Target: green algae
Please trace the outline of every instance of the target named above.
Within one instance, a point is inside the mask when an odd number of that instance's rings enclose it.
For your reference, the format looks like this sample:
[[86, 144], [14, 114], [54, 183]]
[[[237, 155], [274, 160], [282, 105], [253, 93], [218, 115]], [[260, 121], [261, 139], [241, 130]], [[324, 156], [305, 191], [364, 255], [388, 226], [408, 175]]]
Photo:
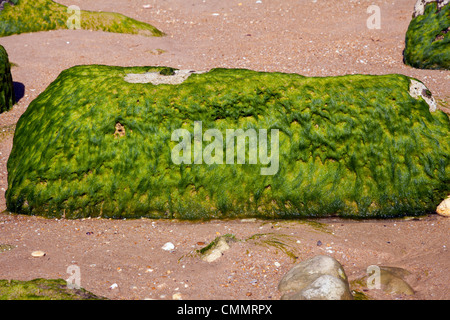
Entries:
[[262, 224], [271, 223], [275, 222], [274, 223], [274, 227], [280, 227], [284, 224], [285, 225], [286, 224], [293, 223], [306, 225], [310, 227], [316, 231], [325, 233], [330, 234], [332, 234], [332, 231], [326, 223], [323, 223], [316, 220], [306, 219], [287, 219], [283, 220], [279, 220], [270, 222], [266, 222]]
[[[337, 216], [355, 218], [385, 218], [422, 215], [432, 212], [450, 191], [450, 122], [448, 116], [441, 111], [430, 113], [428, 104], [421, 98], [415, 99], [409, 95], [410, 78], [402, 75], [354, 75], [319, 78], [310, 78], [295, 74], [269, 73], [238, 69], [214, 69], [207, 73], [193, 74], [182, 83], [177, 85], [125, 82], [125, 74], [153, 72], [172, 74], [175, 69], [160, 67], [116, 67], [92, 65], [74, 67], [63, 71], [53, 83], [31, 103], [19, 120], [15, 131], [13, 147], [7, 166], [8, 174], [7, 207], [11, 212], [49, 217], [162, 218], [190, 219], [239, 218], [292, 219], [308, 217]], [[172, 133], [181, 127], [193, 133], [194, 121], [202, 121], [203, 129], [216, 129], [224, 133], [228, 129], [279, 129], [279, 171], [273, 175], [260, 175], [263, 164], [235, 164], [174, 164], [170, 154], [178, 142], [170, 140]], [[123, 136], [115, 134], [117, 124], [123, 127]]]
[[[68, 11], [67, 7], [49, 0], [20, 0], [18, 4], [14, 6], [6, 4], [4, 10], [0, 12], [0, 37], [23, 33], [53, 30], [60, 29], [68, 29], [67, 21], [74, 15], [74, 11]], [[95, 12], [80, 10], [80, 28], [86, 30], [102, 31], [118, 33], [125, 33], [142, 35], [147, 36], [164, 36], [162, 32], [153, 26], [143, 22], [141, 22], [118, 13], [106, 12]]]
[[432, 2], [426, 5], [424, 14], [413, 18], [411, 21], [406, 34], [404, 56], [404, 62], [413, 67], [423, 69], [441, 69], [450, 70], [450, 32], [448, 32], [450, 27], [450, 4], [446, 5], [439, 10], [436, 2]]
[[10, 110], [15, 103], [15, 99], [13, 83], [11, 72], [11, 67], [7, 53], [3, 46], [0, 45], [0, 113]]
[[246, 239], [245, 241], [251, 241], [258, 245], [261, 245], [267, 247], [272, 247], [280, 251], [288, 256], [294, 262], [299, 258], [295, 253], [295, 249], [293, 244], [295, 240], [293, 236], [283, 234], [271, 233], [262, 233], [260, 234], [255, 234]]
[[99, 297], [89, 292], [82, 288], [78, 289], [69, 289], [65, 280], [61, 279], [43, 279], [39, 278], [28, 281], [8, 280], [0, 280], [0, 300], [103, 300], [104, 298]]

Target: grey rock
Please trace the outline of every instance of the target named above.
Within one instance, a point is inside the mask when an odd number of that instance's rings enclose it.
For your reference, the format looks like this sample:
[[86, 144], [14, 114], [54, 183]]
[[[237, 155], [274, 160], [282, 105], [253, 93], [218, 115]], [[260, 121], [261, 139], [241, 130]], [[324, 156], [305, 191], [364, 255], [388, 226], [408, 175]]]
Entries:
[[353, 298], [351, 293], [349, 289], [348, 283], [340, 278], [325, 274], [320, 276], [304, 288], [298, 292], [285, 294], [282, 298], [282, 300], [352, 300]]
[[280, 281], [278, 288], [283, 294], [282, 300], [312, 300], [319, 299], [324, 300], [328, 299], [332, 300], [337, 299], [352, 299], [347, 277], [341, 264], [335, 259], [329, 256], [319, 255], [298, 264], [288, 271], [284, 277]]

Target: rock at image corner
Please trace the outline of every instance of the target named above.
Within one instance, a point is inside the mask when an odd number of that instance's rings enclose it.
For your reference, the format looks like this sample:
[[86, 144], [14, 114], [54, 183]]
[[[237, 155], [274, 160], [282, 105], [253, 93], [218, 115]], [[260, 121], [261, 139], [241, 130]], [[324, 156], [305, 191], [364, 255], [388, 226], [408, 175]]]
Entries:
[[406, 64], [419, 69], [441, 69], [450, 70], [450, 0], [418, 0], [415, 6], [413, 16], [408, 28], [405, 41], [404, 60]]
[[10, 62], [8, 58], [8, 55], [4, 47], [0, 45], [0, 113], [10, 110], [15, 103], [15, 99], [13, 83], [10, 67]]
[[[270, 73], [239, 69], [216, 69], [202, 73], [159, 67], [116, 67], [92, 65], [73, 67], [62, 72], [55, 81], [30, 104], [16, 126], [12, 152], [7, 164], [8, 174], [7, 207], [11, 212], [56, 217], [75, 218], [93, 216], [120, 218], [169, 218], [188, 219], [250, 217], [281, 218], [314, 217], [333, 215], [358, 218], [376, 217], [382, 218], [431, 213], [450, 192], [450, 124], [448, 116], [436, 108], [430, 92], [418, 81], [402, 75], [352, 75], [335, 77], [311, 78], [296, 74]], [[240, 131], [241, 135], [227, 139], [227, 133]], [[225, 157], [230, 146], [230, 158]]]

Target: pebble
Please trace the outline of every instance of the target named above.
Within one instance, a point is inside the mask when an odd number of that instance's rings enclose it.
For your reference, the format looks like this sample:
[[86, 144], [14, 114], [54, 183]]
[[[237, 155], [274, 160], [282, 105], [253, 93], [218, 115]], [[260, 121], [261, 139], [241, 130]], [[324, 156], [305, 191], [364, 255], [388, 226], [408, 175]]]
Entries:
[[172, 299], [175, 300], [183, 300], [182, 297], [181, 293], [176, 293], [172, 295]]

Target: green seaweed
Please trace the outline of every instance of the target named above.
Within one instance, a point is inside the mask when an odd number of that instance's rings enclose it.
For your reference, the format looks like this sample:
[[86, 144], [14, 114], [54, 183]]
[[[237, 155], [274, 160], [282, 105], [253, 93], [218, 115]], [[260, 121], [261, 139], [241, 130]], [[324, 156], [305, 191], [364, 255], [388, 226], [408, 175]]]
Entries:
[[60, 279], [45, 279], [39, 278], [28, 281], [10, 280], [0, 280], [0, 300], [104, 300], [104, 298], [95, 295], [82, 288], [78, 289], [68, 289], [66, 280]]
[[292, 246], [287, 243], [295, 241], [292, 236], [287, 235], [283, 234], [269, 233], [263, 233], [261, 234], [255, 234], [249, 237], [246, 241], [255, 241], [256, 244], [268, 247], [273, 247], [279, 250], [285, 254], [289, 257], [295, 262], [299, 258], [294, 252]]
[[[50, 0], [20, 0], [17, 5], [13, 6], [6, 4], [4, 10], [0, 12], [0, 37], [23, 33], [53, 30], [60, 29], [68, 29], [67, 20], [75, 21], [73, 19], [74, 11], [68, 11], [68, 7], [62, 5]], [[106, 12], [95, 12], [80, 10], [80, 25], [81, 29], [107, 32], [135, 34], [147, 36], [162, 36], [165, 34], [153, 26], [143, 22], [141, 22], [118, 13]]]
[[361, 291], [352, 290], [353, 299], [356, 300], [361, 300], [359, 301], [366, 300], [372, 300], [368, 295]]
[[448, 32], [450, 25], [450, 4], [446, 5], [439, 10], [436, 2], [432, 2], [426, 5], [424, 14], [416, 17], [412, 19], [409, 26], [406, 34], [404, 54], [404, 62], [413, 67], [423, 69], [441, 69], [450, 70], [450, 32]]
[[[164, 67], [119, 67], [92, 65], [73, 67], [62, 72], [53, 83], [32, 102], [17, 123], [12, 151], [7, 164], [8, 174], [7, 207], [11, 212], [49, 217], [162, 218], [190, 219], [241, 218], [290, 219], [331, 216], [355, 218], [386, 218], [424, 215], [432, 212], [450, 191], [450, 118], [440, 110], [432, 113], [423, 98], [415, 99], [409, 95], [410, 78], [402, 75], [354, 75], [310, 78], [295, 74], [269, 73], [238, 69], [214, 69], [206, 73], [194, 74], [178, 85], [125, 82], [124, 77], [130, 73], [162, 72]], [[202, 130], [216, 129], [225, 134], [226, 129], [279, 129], [279, 169], [275, 175], [261, 175], [262, 164], [238, 164], [174, 164], [170, 154], [178, 142], [171, 140], [172, 133], [181, 127], [193, 133], [194, 121], [202, 121]], [[118, 136], [115, 132], [118, 123], [123, 127], [123, 136]]]
[[7, 53], [3, 46], [0, 45], [0, 114], [11, 109], [15, 102], [15, 97], [12, 77], [11, 72], [11, 66], [8, 57]]
[[[276, 221], [274, 226], [280, 227], [280, 224], [285, 224], [294, 223], [307, 225], [311, 227], [313, 229], [317, 231], [329, 234], [332, 234], [332, 232], [326, 223], [323, 223], [316, 220], [306, 219], [287, 219], [283, 220], [280, 220]], [[270, 222], [266, 222], [262, 224], [268, 223], [272, 223]]]

